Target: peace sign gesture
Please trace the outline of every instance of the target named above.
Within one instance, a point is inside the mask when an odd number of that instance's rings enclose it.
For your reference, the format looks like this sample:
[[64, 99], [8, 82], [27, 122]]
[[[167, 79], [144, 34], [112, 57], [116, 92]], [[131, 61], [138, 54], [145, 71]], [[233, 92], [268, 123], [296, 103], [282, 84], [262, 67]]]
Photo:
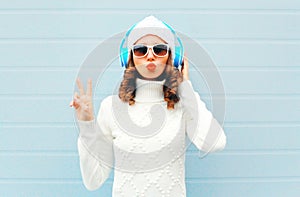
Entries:
[[86, 95], [82, 83], [78, 77], [76, 81], [80, 94], [79, 96], [77, 92], [75, 92], [74, 97], [74, 98], [70, 103], [70, 107], [74, 107], [76, 111], [78, 120], [87, 121], [93, 120], [94, 118], [93, 106], [92, 101], [92, 81], [90, 78], [88, 81]]

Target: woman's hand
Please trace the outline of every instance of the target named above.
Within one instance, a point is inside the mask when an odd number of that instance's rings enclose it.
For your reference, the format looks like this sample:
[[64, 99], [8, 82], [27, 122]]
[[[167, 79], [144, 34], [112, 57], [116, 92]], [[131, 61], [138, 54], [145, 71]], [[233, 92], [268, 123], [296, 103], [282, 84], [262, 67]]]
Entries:
[[74, 106], [74, 107], [76, 110], [78, 120], [87, 121], [93, 120], [94, 118], [93, 106], [92, 101], [92, 81], [90, 78], [88, 81], [86, 95], [83, 86], [83, 85], [78, 77], [77, 80], [76, 80], [78, 88], [80, 92], [80, 95], [76, 92], [75, 91], [74, 98], [70, 103], [70, 107]]
[[188, 61], [186, 56], [184, 56], [184, 60], [181, 68], [181, 74], [183, 78], [184, 79], [179, 81], [180, 83], [184, 80], [189, 80], [189, 68]]
[[183, 80], [189, 80], [189, 68], [188, 61], [186, 56], [184, 56], [184, 59], [183, 64], [181, 70], [181, 71], [183, 75]]

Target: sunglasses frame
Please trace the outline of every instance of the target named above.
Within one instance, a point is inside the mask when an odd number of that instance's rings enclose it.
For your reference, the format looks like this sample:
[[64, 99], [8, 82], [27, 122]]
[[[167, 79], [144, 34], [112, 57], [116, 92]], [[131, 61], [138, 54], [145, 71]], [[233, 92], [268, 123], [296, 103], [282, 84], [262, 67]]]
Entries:
[[[151, 49], [153, 54], [155, 55], [153, 56], [160, 57], [164, 57], [168, 55], [169, 53], [169, 49], [170, 49], [169, 45], [168, 45], [164, 43], [160, 43], [162, 44], [157, 44], [150, 46], [152, 45], [139, 44], [133, 45], [132, 49], [132, 53], [134, 57], [139, 58], [143, 58], [147, 56], [149, 52], [149, 49]], [[154, 52], [153, 47], [157, 46], [158, 45], [162, 45], [167, 46], [167, 53], [165, 55], [161, 56], [158, 55]], [[140, 46], [147, 47], [147, 51], [145, 55], [141, 56], [136, 56], [134, 53], [134, 47], [136, 46]]]

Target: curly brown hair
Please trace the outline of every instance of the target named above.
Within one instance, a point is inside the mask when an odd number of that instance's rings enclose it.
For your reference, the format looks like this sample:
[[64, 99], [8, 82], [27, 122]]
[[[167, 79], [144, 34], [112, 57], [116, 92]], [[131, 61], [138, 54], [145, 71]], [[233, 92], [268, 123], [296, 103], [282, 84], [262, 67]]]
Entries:
[[[182, 81], [183, 76], [182, 75], [178, 68], [175, 68], [172, 63], [171, 52], [168, 58], [167, 63], [167, 64], [163, 73], [158, 77], [154, 80], [160, 81], [164, 79], [166, 79], [163, 86], [164, 98], [164, 99], [167, 103], [167, 109], [174, 109], [174, 106], [180, 99], [178, 95], [178, 89], [179, 81]], [[122, 101], [127, 102], [131, 105], [135, 104], [136, 81], [136, 77], [143, 78], [137, 71], [133, 62], [133, 57], [131, 52], [129, 59], [128, 64], [125, 70], [124, 71], [123, 79], [120, 85], [119, 90], [119, 97]]]

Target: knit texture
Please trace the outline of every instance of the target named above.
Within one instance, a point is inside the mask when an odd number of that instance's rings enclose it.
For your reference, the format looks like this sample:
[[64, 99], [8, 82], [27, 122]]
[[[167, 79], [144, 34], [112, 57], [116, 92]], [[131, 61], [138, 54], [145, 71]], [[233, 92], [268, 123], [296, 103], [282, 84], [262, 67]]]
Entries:
[[[137, 78], [136, 82], [137, 86], [135, 99], [136, 103], [132, 106], [128, 107], [128, 114], [133, 123], [141, 127], [140, 132], [143, 133], [143, 128], [150, 124], [153, 120], [150, 114], [151, 109], [154, 105], [158, 105], [162, 107], [166, 116], [160, 130], [151, 136], [144, 138], [132, 135], [130, 132], [126, 132], [118, 122], [113, 114], [113, 99], [116, 95], [109, 96], [102, 101], [96, 121], [78, 121], [80, 131], [80, 135], [78, 139], [78, 147], [80, 159], [80, 167], [84, 184], [88, 190], [94, 190], [100, 187], [109, 176], [110, 172], [114, 167], [113, 197], [186, 197], [185, 174], [185, 163], [186, 133], [191, 140], [200, 150], [212, 152], [223, 149], [226, 143], [226, 137], [221, 127], [219, 127], [219, 137], [213, 147], [205, 140], [209, 133], [211, 123], [213, 118], [211, 113], [207, 109], [197, 93], [197, 103], [192, 104], [183, 102], [185, 95], [182, 93], [187, 89], [193, 90], [192, 85], [190, 81], [184, 81], [180, 86], [179, 90], [182, 97], [180, 102], [175, 105], [175, 109], [171, 110], [166, 109], [166, 102], [164, 101], [162, 88], [164, 81], [149, 81]], [[188, 105], [193, 105], [198, 107], [198, 112], [203, 119], [196, 132], [192, 137], [190, 133], [195, 133], [186, 131], [186, 125], [191, 120], [185, 109]], [[105, 152], [98, 147], [109, 146], [100, 140], [96, 140], [104, 137], [112, 144], [112, 149], [105, 149]], [[114, 156], [114, 166], [109, 165], [110, 156]], [[120, 101], [121, 104], [128, 105], [128, 103], [123, 103]], [[96, 127], [97, 123], [100, 127]], [[103, 133], [100, 137], [99, 133]]]

